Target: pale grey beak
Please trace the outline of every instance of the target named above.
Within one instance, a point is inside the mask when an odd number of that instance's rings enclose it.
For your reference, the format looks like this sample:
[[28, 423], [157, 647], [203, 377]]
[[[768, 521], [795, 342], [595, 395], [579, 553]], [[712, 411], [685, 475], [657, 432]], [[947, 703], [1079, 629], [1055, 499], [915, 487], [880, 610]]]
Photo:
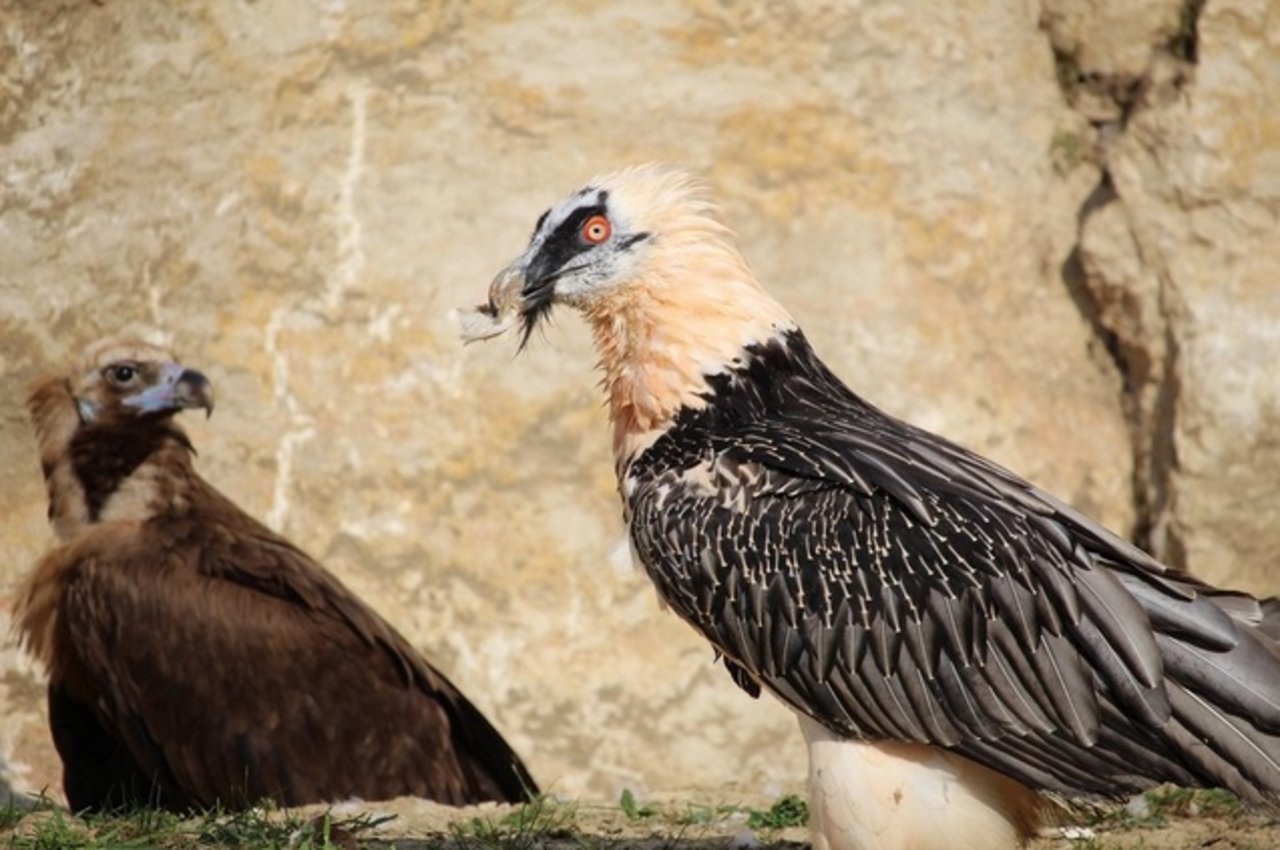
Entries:
[[166, 363], [161, 368], [161, 380], [154, 385], [130, 397], [123, 399], [124, 404], [147, 413], [163, 412], [199, 408], [205, 409], [207, 417], [212, 415], [214, 404], [214, 396], [212, 384], [202, 373], [175, 363]]
[[506, 332], [516, 325], [522, 314], [525, 300], [522, 293], [525, 282], [525, 265], [522, 257], [516, 260], [496, 275], [488, 289], [488, 302], [474, 308], [458, 311], [457, 316], [463, 340], [469, 342], [491, 338]]

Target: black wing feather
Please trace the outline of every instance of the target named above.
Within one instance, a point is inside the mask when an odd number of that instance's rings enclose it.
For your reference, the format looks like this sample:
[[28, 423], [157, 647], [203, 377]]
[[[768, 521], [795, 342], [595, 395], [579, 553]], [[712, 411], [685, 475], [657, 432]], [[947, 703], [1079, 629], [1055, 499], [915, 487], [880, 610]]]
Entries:
[[[1280, 790], [1280, 646], [1258, 627], [1273, 628], [1280, 616], [1245, 595], [1218, 592], [1164, 566], [1061, 502], [977, 455], [877, 411], [849, 391], [817, 361], [799, 333], [751, 351], [741, 371], [713, 379], [706, 408], [686, 411], [627, 471], [633, 545], [665, 600], [749, 676], [813, 718], [849, 738], [919, 740], [954, 749], [1035, 787], [1075, 795], [1122, 795], [1165, 781], [1223, 786], [1253, 800]], [[731, 586], [732, 598], [715, 600]]]

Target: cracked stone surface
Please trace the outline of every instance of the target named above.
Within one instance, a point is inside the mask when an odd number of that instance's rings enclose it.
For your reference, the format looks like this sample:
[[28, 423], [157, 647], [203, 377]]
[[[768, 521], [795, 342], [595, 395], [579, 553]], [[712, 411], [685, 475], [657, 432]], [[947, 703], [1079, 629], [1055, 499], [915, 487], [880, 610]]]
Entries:
[[[1138, 84], [1122, 87], [1115, 114], [1124, 116], [1123, 126], [1100, 122], [1098, 153], [1105, 199], [1085, 212], [1079, 247], [1085, 282], [1102, 328], [1115, 339], [1116, 361], [1126, 380], [1126, 406], [1133, 438], [1138, 539], [1166, 561], [1228, 584], [1275, 594], [1274, 564], [1280, 549], [1280, 524], [1270, 507], [1280, 445], [1280, 389], [1272, 364], [1280, 362], [1280, 218], [1280, 17], [1273, 3], [1189, 1], [1177, 16], [1184, 31], [1178, 38], [1160, 37]], [[1103, 90], [1115, 66], [1103, 58], [1091, 67], [1085, 54], [1075, 52], [1083, 87]]]
[[[762, 4], [661, 0], [646, 4], [409, 2], [0, 2], [0, 603], [49, 542], [40, 474], [21, 400], [33, 380], [65, 365], [86, 342], [135, 321], [165, 326], [218, 387], [218, 415], [188, 422], [204, 474], [242, 505], [316, 555], [409, 636], [495, 719], [546, 787], [573, 797], [700, 788], [797, 786], [804, 778], [803, 750], [787, 711], [739, 693], [699, 639], [656, 605], [648, 583], [614, 554], [621, 520], [587, 333], [567, 314], [518, 361], [508, 341], [462, 348], [447, 311], [477, 302], [546, 206], [597, 172], [649, 159], [678, 160], [709, 178], [756, 271], [800, 320], [831, 367], [878, 405], [985, 453], [1206, 577], [1271, 592], [1280, 531], [1269, 503], [1280, 469], [1280, 254], [1275, 237], [1280, 200], [1280, 14], [1267, 0], [1214, 2], [1196, 15], [1157, 1], [1118, 14], [1116, 5], [976, 1]], [[57, 788], [58, 768], [43, 721], [41, 675], [10, 646], [0, 653], [0, 775], [15, 789]]]

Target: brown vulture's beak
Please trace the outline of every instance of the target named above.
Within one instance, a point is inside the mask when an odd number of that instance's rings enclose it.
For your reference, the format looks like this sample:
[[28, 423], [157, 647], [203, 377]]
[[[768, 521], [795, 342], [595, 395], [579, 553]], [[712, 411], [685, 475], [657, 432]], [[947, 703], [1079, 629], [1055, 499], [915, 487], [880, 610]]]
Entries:
[[210, 417], [214, 407], [214, 394], [211, 382], [200, 372], [175, 363], [166, 363], [161, 368], [157, 381], [150, 387], [125, 399], [124, 403], [145, 413], [177, 412], [184, 409], [203, 408]]

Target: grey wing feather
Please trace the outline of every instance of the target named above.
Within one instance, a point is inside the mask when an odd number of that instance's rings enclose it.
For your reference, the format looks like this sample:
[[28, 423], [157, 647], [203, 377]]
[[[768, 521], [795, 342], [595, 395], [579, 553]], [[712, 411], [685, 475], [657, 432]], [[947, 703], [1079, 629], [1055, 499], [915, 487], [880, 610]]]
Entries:
[[1251, 800], [1280, 790], [1280, 651], [1267, 629], [1280, 620], [1280, 604], [1212, 590], [1166, 567], [1047, 494], [971, 453], [901, 423], [876, 421], [826, 430], [820, 423], [776, 420], [735, 429], [731, 437], [707, 437], [720, 477], [713, 488], [690, 482], [677, 462], [641, 480], [629, 502], [633, 543], [663, 597], [748, 676], [844, 736], [924, 741], [955, 749], [1036, 787], [1068, 794], [1125, 794], [1164, 781], [1224, 786]]

